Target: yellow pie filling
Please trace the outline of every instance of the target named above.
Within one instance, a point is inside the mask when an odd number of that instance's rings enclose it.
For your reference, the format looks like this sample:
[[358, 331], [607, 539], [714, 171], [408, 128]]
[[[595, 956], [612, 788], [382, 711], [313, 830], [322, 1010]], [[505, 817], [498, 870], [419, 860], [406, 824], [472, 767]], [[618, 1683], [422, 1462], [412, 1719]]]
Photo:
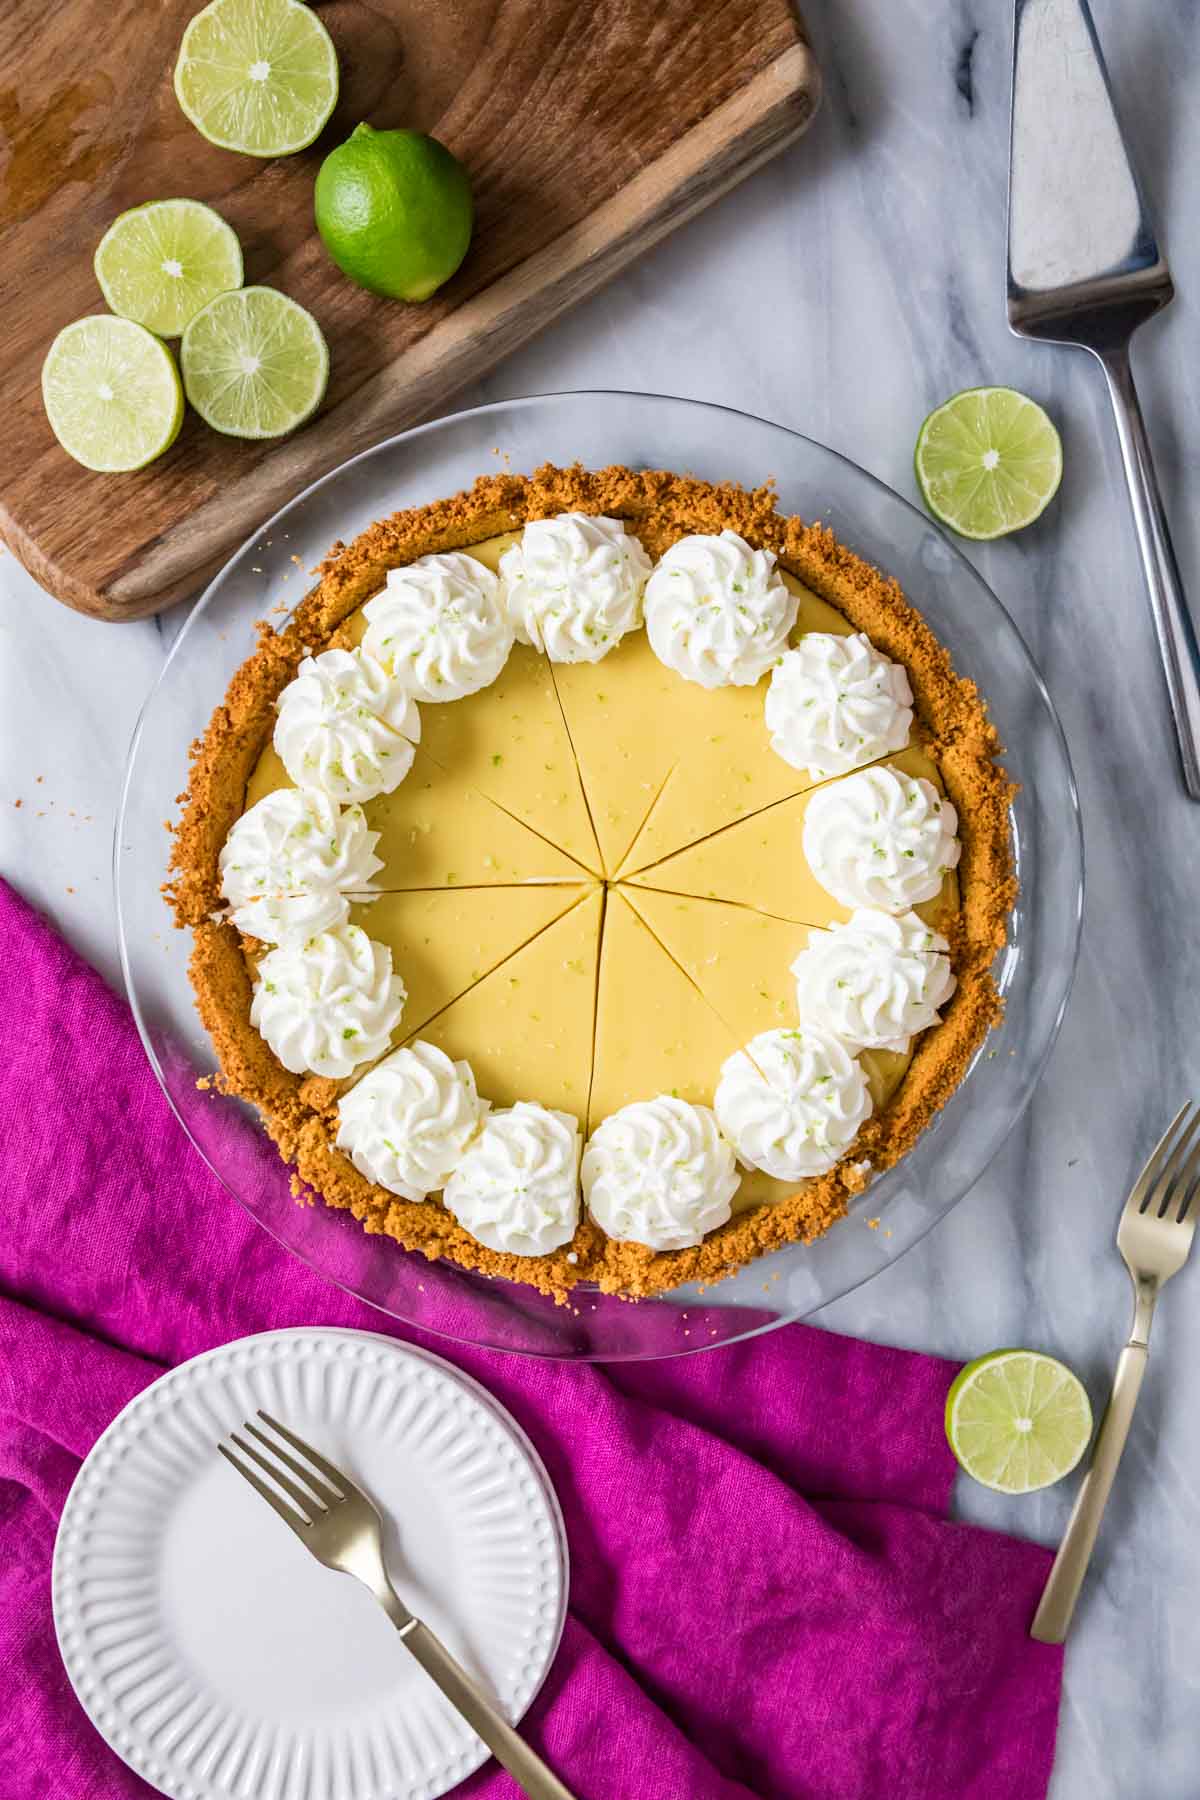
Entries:
[[[767, 677], [754, 686], [707, 689], [685, 681], [659, 661], [639, 628], [596, 663], [558, 664], [518, 643], [497, 682], [464, 700], [421, 708], [421, 742], [409, 773], [396, 789], [364, 804], [367, 823], [378, 835], [380, 898], [354, 907], [352, 920], [389, 949], [408, 992], [394, 1046], [420, 1038], [471, 1064], [480, 1093], [498, 1107], [529, 1099], [575, 1114], [585, 1135], [626, 1104], [665, 1093], [710, 1106], [721, 1064], [759, 1032], [797, 1023], [791, 965], [811, 930], [851, 917], [813, 876], [801, 848], [804, 811], [815, 781], [771, 751], [762, 719]], [[912, 1056], [878, 1051], [860, 1054], [877, 1109], [894, 1093]], [[801, 603], [792, 640], [807, 631], [850, 632], [843, 616], [784, 574]], [[735, 1200], [738, 1208], [779, 1201], [798, 1186], [747, 1169]], [[266, 747], [246, 788], [246, 807], [290, 781], [274, 748]], [[937, 766], [917, 745], [885, 760], [940, 787]], [[956, 905], [957, 881], [951, 872], [939, 897], [916, 910], [944, 930]], [[494, 570], [516, 533], [468, 546], [466, 552]], [[365, 631], [361, 609], [344, 624], [337, 641], [356, 645]]]

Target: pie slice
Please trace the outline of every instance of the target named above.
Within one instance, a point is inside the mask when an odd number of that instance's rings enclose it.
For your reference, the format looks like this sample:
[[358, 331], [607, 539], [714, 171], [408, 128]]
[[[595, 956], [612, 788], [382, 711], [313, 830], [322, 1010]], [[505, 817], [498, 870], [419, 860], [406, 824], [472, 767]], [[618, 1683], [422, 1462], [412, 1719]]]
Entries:
[[[630, 890], [629, 900], [668, 954], [682, 968], [743, 1045], [760, 1032], [793, 1026], [799, 1021], [791, 964], [808, 943], [809, 927], [725, 902], [643, 890]], [[859, 1053], [877, 1109], [894, 1093], [911, 1060], [911, 1052], [872, 1051]]]
[[451, 768], [514, 817], [530, 825], [592, 873], [601, 874], [601, 858], [547, 658], [529, 647], [516, 643], [497, 682], [464, 702], [422, 708], [423, 747], [431, 758], [445, 769]]
[[[802, 852], [802, 831], [811, 790], [778, 803], [711, 836], [630, 877], [631, 886], [727, 901], [793, 922], [820, 927], [848, 920], [852, 911], [833, 898], [815, 878]], [[930, 923], [941, 926], [957, 904], [957, 881], [953, 871], [945, 877], [941, 894], [914, 909]], [[944, 792], [936, 766], [918, 746], [913, 746], [886, 759], [907, 773], [927, 779]]]
[[696, 1104], [711, 1105], [722, 1063], [740, 1047], [741, 1041], [664, 949], [618, 889], [610, 891], [605, 917], [596, 1018], [595, 1049], [588, 1114], [589, 1135], [605, 1117], [631, 1102], [669, 1093]]
[[[476, 790], [461, 768], [443, 769], [421, 745], [405, 778], [392, 793], [378, 796], [363, 806], [369, 827], [380, 834], [375, 853], [385, 865], [376, 880], [386, 890], [541, 883], [580, 883], [588, 872], [577, 862]], [[247, 787], [247, 806], [277, 788], [292, 785], [273, 747], [267, 746]], [[423, 717], [436, 708], [423, 709]]]
[[688, 683], [657, 660], [643, 628], [628, 634], [597, 663], [560, 664], [553, 668], [553, 677], [579, 768], [606, 874], [615, 874], [680, 756], [680, 747], [703, 733], [704, 703], [712, 697], [706, 690]]
[[[421, 707], [422, 749], [433, 762], [456, 775], [550, 841], [591, 872], [600, 874], [600, 858], [573, 752], [547, 659], [532, 649], [516, 643], [499, 677], [489, 686], [464, 700]], [[513, 533], [469, 547], [464, 552], [496, 570], [502, 552], [518, 539]], [[366, 622], [361, 610], [346, 623], [345, 636], [356, 644], [365, 633]]]
[[642, 889], [629, 889], [628, 898], [640, 918], [730, 1028], [741, 1045], [760, 1032], [794, 1025], [797, 1021], [795, 991], [789, 965], [807, 944], [809, 927], [721, 901]]
[[[807, 771], [794, 768], [771, 750], [763, 716], [768, 676], [752, 687], [730, 686], [702, 693], [705, 701], [689, 737], [674, 744], [675, 761], [642, 826], [619, 867], [621, 879], [745, 817], [816, 785]], [[786, 574], [783, 579], [801, 601], [793, 638], [813, 630], [845, 636], [853, 629], [844, 617]]]
[[604, 890], [592, 887], [584, 898], [413, 1034], [439, 1047], [451, 1058], [469, 1061], [480, 1093], [499, 1108], [534, 1098], [547, 1107], [572, 1113], [584, 1124], [592, 1056], [597, 964]]
[[[778, 758], [764, 755], [763, 699], [766, 681], [751, 689], [708, 689], [684, 679], [657, 660], [644, 629], [629, 634], [597, 664], [557, 664], [552, 672], [578, 763], [606, 873], [613, 876], [626, 865], [638, 867], [806, 784], [808, 779]], [[803, 603], [797, 629], [850, 630], [842, 616], [785, 576]], [[632, 845], [653, 822], [649, 850], [630, 861]]]
[[411, 1035], [580, 901], [588, 890], [581, 886], [527, 884], [523, 886], [387, 892], [371, 903], [352, 908], [352, 920], [392, 951], [393, 966], [405, 982], [407, 993], [401, 1028], [404, 1035]]

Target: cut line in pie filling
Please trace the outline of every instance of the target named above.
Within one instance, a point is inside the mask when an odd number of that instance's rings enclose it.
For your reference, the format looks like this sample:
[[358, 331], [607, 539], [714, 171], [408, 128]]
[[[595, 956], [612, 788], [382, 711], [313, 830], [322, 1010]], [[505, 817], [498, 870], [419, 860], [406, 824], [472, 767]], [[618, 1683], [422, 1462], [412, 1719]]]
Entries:
[[[844, 777], [796, 769], [772, 748], [762, 713], [767, 682], [706, 688], [666, 667], [637, 627], [594, 662], [557, 662], [519, 641], [495, 681], [461, 700], [420, 704], [420, 741], [405, 779], [362, 806], [380, 864], [373, 897], [355, 897], [350, 920], [388, 950], [408, 997], [384, 1047], [319, 1098], [318, 1084], [298, 1085], [318, 1137], [288, 1103], [281, 1113], [255, 1094], [284, 1150], [324, 1143], [299, 1158], [302, 1174], [367, 1224], [408, 1244], [540, 1285], [560, 1298], [581, 1278], [633, 1295], [730, 1268], [771, 1244], [813, 1235], [839, 1214], [860, 1178], [838, 1168], [814, 1181], [784, 1182], [743, 1166], [731, 1224], [695, 1250], [655, 1255], [645, 1246], [606, 1239], [584, 1212], [576, 1233], [550, 1256], [492, 1255], [444, 1216], [436, 1191], [425, 1203], [402, 1202], [367, 1181], [332, 1147], [338, 1099], [390, 1050], [420, 1040], [471, 1066], [479, 1093], [496, 1109], [533, 1101], [578, 1119], [582, 1143], [619, 1109], [663, 1094], [710, 1108], [722, 1065], [760, 1034], [798, 1026], [793, 965], [814, 931], [848, 923], [853, 913], [818, 881], [803, 852], [804, 823], [815, 792]], [[939, 894], [913, 910], [951, 940], [959, 982], [976, 1014], [939, 1075], [929, 1048], [946, 1026], [919, 1034], [905, 1050], [857, 1050], [875, 1110], [854, 1151], [880, 1168], [897, 1159], [958, 1080], [968, 1036], [980, 1037], [995, 1015], [994, 991], [962, 906], [959, 872], [948, 870]], [[781, 549], [847, 601], [870, 590], [857, 571], [838, 589], [844, 554], [812, 530], [763, 514]], [[1008, 794], [992, 760], [996, 742], [975, 702], [979, 788], [986, 801], [999, 917], [1012, 885], [994, 816]], [[864, 629], [784, 568], [799, 610], [789, 643], [813, 631], [843, 638]], [[947, 795], [935, 737], [875, 759]], [[268, 741], [233, 807], [233, 817], [292, 782]], [[919, 618], [889, 590], [877, 616], [893, 631], [898, 615], [940, 679], [958, 685]], [[318, 648], [359, 646], [366, 628], [361, 605], [383, 584], [376, 578], [330, 624]], [[495, 571], [520, 528], [460, 548]], [[216, 940], [193, 966], [207, 1023], [214, 1010], [208, 963], [219, 954]], [[684, 518], [669, 530], [645, 522], [645, 543], [655, 554], [687, 531]], [[254, 964], [264, 947], [237, 940]]]

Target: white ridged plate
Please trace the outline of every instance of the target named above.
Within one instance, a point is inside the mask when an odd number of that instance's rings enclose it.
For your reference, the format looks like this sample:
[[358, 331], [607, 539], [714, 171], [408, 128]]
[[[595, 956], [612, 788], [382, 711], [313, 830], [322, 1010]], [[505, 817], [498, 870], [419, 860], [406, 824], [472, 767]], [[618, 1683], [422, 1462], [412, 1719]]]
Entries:
[[487, 1753], [411, 1659], [378, 1604], [356, 1581], [322, 1567], [217, 1453], [217, 1441], [262, 1407], [310, 1441], [372, 1494], [385, 1520], [385, 1556], [396, 1588], [518, 1721], [536, 1695], [558, 1646], [565, 1611], [566, 1555], [560, 1513], [543, 1467], [519, 1428], [483, 1390], [440, 1359], [376, 1334], [305, 1328], [240, 1339], [175, 1368], [132, 1401], [100, 1438], [80, 1470], [63, 1511], [54, 1556], [52, 1601], [60, 1648], [77, 1695], [98, 1730], [126, 1764], [175, 1800], [432, 1800], [476, 1770]]

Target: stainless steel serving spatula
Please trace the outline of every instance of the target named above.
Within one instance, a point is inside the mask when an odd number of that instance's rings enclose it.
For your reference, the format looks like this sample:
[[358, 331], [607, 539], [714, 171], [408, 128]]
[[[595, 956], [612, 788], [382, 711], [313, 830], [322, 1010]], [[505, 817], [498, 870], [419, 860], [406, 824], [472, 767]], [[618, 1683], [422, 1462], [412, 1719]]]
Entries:
[[1098, 357], [1107, 377], [1188, 796], [1200, 802], [1200, 652], [1185, 598], [1129, 362], [1129, 341], [1135, 329], [1174, 298], [1173, 284], [1126, 148], [1087, 0], [1015, 0], [1009, 204], [1008, 317], [1017, 335], [1082, 346]]

